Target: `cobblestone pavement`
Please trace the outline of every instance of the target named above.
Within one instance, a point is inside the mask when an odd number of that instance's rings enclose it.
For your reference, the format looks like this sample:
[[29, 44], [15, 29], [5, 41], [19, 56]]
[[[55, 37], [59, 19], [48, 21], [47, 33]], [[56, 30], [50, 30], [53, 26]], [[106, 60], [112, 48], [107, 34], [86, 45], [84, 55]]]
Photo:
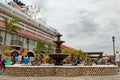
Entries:
[[120, 80], [120, 75], [108, 76], [87, 76], [73, 77], [12, 77], [8, 76], [0, 75], [0, 80]]
[[119, 71], [118, 75], [108, 76], [86, 76], [72, 77], [12, 77], [4, 75], [0, 75], [0, 80], [120, 80], [120, 73]]

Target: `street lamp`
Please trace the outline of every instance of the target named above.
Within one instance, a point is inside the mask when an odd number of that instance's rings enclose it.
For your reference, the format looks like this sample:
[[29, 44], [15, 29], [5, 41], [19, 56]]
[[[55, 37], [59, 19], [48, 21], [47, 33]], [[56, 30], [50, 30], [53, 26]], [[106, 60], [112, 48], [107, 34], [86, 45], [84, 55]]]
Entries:
[[29, 38], [27, 38], [27, 52], [29, 49]]
[[113, 35], [112, 39], [113, 43], [113, 48], [114, 58], [114, 62], [115, 60], [115, 37]]

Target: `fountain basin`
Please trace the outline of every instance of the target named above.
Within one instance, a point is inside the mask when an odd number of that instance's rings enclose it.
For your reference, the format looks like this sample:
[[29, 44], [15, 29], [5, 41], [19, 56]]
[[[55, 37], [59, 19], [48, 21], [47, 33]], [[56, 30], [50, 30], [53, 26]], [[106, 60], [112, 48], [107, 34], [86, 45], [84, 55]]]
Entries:
[[53, 54], [49, 54], [50, 57], [54, 60], [55, 60], [55, 63], [53, 64], [58, 65], [63, 65], [63, 59], [67, 57], [69, 55], [67, 54], [59, 53], [55, 53]]
[[85, 66], [81, 65], [73, 66], [69, 64], [68, 65], [66, 64], [62, 66], [54, 66], [54, 64], [49, 64], [51, 65], [47, 64], [41, 64], [41, 66], [29, 66], [18, 64], [14, 64], [16, 65], [6, 66], [6, 71], [5, 69], [4, 75], [6, 75], [18, 77], [30, 77], [28, 76], [35, 77], [43, 77], [50, 76], [65, 77], [69, 77], [84, 76], [104, 76], [117, 75], [118, 71], [118, 66], [114, 65], [101, 65]]

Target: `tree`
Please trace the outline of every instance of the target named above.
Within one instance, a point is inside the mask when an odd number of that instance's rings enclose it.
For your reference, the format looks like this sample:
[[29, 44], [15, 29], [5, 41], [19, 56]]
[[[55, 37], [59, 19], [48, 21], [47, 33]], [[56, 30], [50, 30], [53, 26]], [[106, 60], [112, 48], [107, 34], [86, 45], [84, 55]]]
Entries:
[[36, 48], [34, 48], [35, 53], [39, 54], [42, 53], [50, 53], [52, 49], [52, 45], [50, 44], [48, 44], [42, 41], [37, 41], [37, 45]]
[[22, 29], [14, 25], [16, 23], [20, 20], [16, 19], [10, 19], [10, 20], [6, 18], [4, 19], [5, 33], [3, 47], [2, 52], [3, 54], [6, 48], [6, 44], [7, 36], [8, 33], [17, 33], [18, 30], [20, 30]]
[[86, 57], [85, 56], [82, 50], [73, 50], [67, 49], [63, 49], [62, 52], [63, 53], [73, 54], [75, 57], [80, 56], [82, 58]]
[[73, 54], [74, 53], [73, 50], [67, 49], [63, 49], [62, 52], [63, 53]]
[[78, 54], [79, 53], [78, 55], [82, 58], [85, 58], [85, 55], [83, 51], [82, 50], [78, 50]]
[[77, 56], [77, 54], [78, 54], [76, 50], [67, 49], [63, 49], [62, 52], [63, 53], [74, 54], [72, 55]]

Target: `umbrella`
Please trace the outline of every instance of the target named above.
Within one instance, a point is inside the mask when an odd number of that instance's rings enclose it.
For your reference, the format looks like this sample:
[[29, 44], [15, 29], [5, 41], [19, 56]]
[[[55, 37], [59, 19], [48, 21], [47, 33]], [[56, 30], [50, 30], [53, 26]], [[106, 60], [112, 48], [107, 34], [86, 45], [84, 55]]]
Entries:
[[29, 57], [34, 57], [34, 52], [31, 50], [30, 49], [27, 53]]

